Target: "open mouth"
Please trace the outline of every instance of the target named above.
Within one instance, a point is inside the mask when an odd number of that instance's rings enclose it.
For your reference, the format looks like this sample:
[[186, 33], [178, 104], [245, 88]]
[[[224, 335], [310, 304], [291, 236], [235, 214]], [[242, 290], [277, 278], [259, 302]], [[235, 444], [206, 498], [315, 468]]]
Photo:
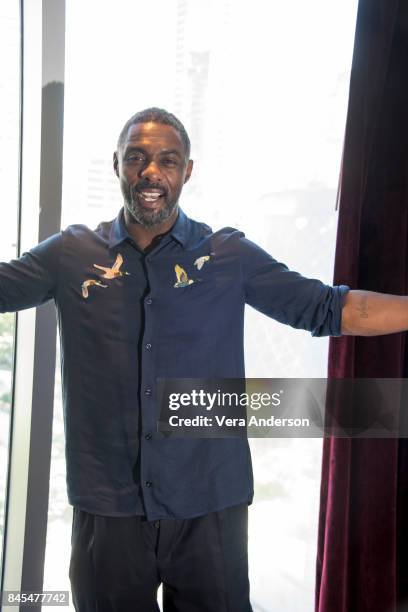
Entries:
[[153, 205], [159, 203], [161, 198], [165, 195], [164, 192], [156, 189], [146, 189], [137, 192], [138, 199], [142, 204]]

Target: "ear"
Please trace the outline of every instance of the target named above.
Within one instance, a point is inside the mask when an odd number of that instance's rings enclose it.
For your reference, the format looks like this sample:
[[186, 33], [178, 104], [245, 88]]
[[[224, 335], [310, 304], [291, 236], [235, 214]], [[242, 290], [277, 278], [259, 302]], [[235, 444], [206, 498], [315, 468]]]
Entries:
[[188, 162], [187, 166], [186, 171], [184, 182], [185, 183], [189, 180], [193, 169], [193, 160], [190, 159]]
[[113, 154], [113, 168], [115, 173], [117, 177], [119, 177], [118, 162], [118, 155], [116, 150]]

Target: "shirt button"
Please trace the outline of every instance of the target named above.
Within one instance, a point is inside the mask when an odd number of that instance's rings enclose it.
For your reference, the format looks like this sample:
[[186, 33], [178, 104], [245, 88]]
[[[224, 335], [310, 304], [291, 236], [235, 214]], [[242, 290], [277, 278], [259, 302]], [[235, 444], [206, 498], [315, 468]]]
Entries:
[[146, 350], [150, 350], [152, 347], [151, 343], [147, 343], [145, 346]]
[[146, 388], [145, 390], [145, 394], [146, 396], [150, 396], [152, 392], [151, 388]]
[[152, 439], [152, 435], [151, 433], [147, 433], [145, 436], [146, 441], [147, 440], [151, 440]]
[[146, 304], [151, 305], [152, 303], [152, 298], [147, 298], [146, 300]]
[[146, 481], [146, 487], [150, 487], [152, 486], [152, 482], [150, 481]]

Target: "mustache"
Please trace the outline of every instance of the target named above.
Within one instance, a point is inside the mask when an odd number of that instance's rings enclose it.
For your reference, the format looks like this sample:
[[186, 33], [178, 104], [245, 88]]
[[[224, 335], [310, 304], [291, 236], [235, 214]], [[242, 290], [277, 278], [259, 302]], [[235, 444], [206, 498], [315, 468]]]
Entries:
[[131, 187], [132, 194], [133, 193], [142, 191], [146, 189], [155, 189], [162, 192], [165, 195], [167, 195], [167, 191], [163, 186], [162, 184], [158, 183], [154, 183], [150, 181], [148, 181], [141, 179], [137, 184], [137, 185]]

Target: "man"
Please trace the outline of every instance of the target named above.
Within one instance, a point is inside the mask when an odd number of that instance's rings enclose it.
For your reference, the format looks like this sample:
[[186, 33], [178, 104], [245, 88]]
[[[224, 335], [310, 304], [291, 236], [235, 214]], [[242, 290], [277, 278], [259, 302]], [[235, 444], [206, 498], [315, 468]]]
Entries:
[[251, 462], [246, 438], [174, 439], [157, 432], [156, 378], [244, 378], [243, 341], [243, 318], [245, 302], [277, 320], [320, 336], [347, 334], [371, 335], [398, 332], [408, 328], [408, 298], [328, 286], [292, 272], [231, 227], [213, 233], [208, 226], [190, 219], [178, 208], [179, 196], [193, 169], [188, 135], [179, 120], [165, 111], [152, 108], [136, 114], [123, 127], [114, 156], [114, 167], [125, 203], [114, 222], [101, 223], [95, 231], [77, 224], [41, 243], [16, 261], [0, 264], [0, 304], [2, 312], [24, 309], [54, 298], [58, 311], [62, 349], [63, 392], [65, 416], [68, 496], [74, 510], [70, 575], [75, 606], [79, 612], [157, 612], [157, 588], [162, 582], [165, 612], [250, 612], [247, 558], [247, 508], [253, 497]]

